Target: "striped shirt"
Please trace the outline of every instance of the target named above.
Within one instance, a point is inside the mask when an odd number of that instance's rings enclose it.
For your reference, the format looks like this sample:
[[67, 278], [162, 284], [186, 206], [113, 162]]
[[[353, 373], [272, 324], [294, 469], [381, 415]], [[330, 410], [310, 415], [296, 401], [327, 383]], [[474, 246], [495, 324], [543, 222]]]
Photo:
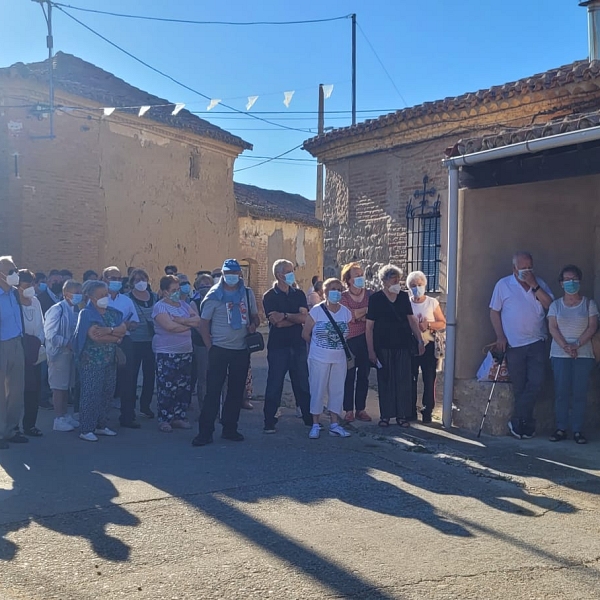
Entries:
[[[565, 305], [563, 297], [554, 301], [550, 306], [547, 316], [556, 318], [559, 331], [569, 344], [575, 343], [588, 327], [590, 317], [599, 316], [598, 308], [595, 300], [589, 300], [584, 297], [578, 305], [570, 307]], [[577, 353], [578, 358], [594, 358], [593, 350], [591, 342], [590, 341], [578, 348]], [[552, 342], [550, 356], [557, 358], [571, 358], [554, 339]]]

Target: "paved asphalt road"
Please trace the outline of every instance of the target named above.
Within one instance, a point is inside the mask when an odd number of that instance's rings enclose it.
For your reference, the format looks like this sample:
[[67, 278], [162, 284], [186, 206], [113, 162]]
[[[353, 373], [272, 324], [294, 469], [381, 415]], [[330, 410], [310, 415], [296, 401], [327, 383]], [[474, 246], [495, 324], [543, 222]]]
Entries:
[[[356, 425], [352, 438], [307, 440], [308, 429], [286, 408], [277, 435], [266, 436], [261, 433], [261, 401], [254, 411], [242, 413], [241, 429], [248, 438], [242, 444], [217, 440], [214, 445], [195, 449], [190, 444], [193, 432], [158, 433], [155, 422], [145, 421], [141, 431], [120, 430], [117, 438], [103, 438], [96, 444], [82, 442], [73, 434], [49, 432], [51, 414], [41, 413], [40, 424], [47, 436], [0, 453], [0, 600], [233, 599], [309, 599], [313, 598], [402, 599], [600, 599], [599, 442], [580, 448], [571, 441], [553, 445], [543, 440], [522, 441], [486, 438], [482, 445], [459, 433], [419, 426], [406, 433], [393, 426], [384, 439], [373, 423]], [[373, 396], [368, 409], [377, 414]], [[255, 379], [265, 378], [258, 365]]]

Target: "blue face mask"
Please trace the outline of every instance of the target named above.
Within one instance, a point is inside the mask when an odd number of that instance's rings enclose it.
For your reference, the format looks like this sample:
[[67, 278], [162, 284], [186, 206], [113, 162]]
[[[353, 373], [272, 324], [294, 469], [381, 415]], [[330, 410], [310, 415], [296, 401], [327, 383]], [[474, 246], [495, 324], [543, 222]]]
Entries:
[[289, 286], [293, 285], [295, 282], [295, 276], [294, 272], [290, 272], [285, 275], [285, 283]]
[[122, 288], [122, 282], [120, 281], [110, 281], [108, 286], [110, 291], [113, 292], [119, 292]]
[[179, 302], [181, 294], [179, 290], [177, 290], [169, 295], [169, 299], [174, 302]]
[[365, 278], [362, 276], [358, 277], [357, 276], [354, 280], [354, 286], [361, 289], [365, 287]]
[[329, 301], [335, 304], [339, 303], [342, 297], [342, 292], [338, 290], [332, 290], [328, 293], [328, 297]]
[[46, 291], [48, 287], [47, 284], [42, 282], [43, 283], [39, 283], [39, 290], [40, 292], [44, 292]]
[[74, 293], [73, 295], [72, 293], [71, 303], [75, 305], [76, 305], [82, 302], [83, 298], [83, 295], [79, 293]]
[[223, 275], [224, 280], [226, 284], [230, 286], [234, 286], [238, 284], [240, 277], [239, 275], [235, 274], [231, 274], [227, 275]]
[[183, 284], [180, 286], [180, 290], [182, 294], [189, 294], [190, 290], [191, 290], [191, 286], [188, 282], [187, 284]]
[[573, 295], [578, 293], [580, 289], [580, 282], [575, 280], [566, 280], [568, 281], [563, 281], [563, 288], [566, 294]]

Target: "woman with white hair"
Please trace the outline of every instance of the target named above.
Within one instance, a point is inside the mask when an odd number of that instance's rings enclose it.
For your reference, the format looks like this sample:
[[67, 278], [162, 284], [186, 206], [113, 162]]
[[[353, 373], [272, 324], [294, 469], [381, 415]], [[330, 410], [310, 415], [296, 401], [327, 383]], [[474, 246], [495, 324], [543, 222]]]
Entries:
[[419, 356], [412, 356], [412, 411], [411, 415], [413, 419], [417, 419], [417, 389], [419, 370], [421, 371], [423, 386], [422, 407], [421, 414], [423, 423], [431, 423], [433, 410], [435, 405], [435, 387], [437, 360], [435, 353], [435, 332], [445, 330], [446, 322], [438, 300], [425, 294], [427, 287], [427, 278], [422, 271], [413, 271], [407, 277], [406, 284], [409, 291], [413, 313], [417, 320], [426, 345], [424, 353]]
[[391, 418], [395, 418], [398, 425], [408, 428], [412, 413], [411, 392], [412, 381], [411, 370], [411, 349], [414, 337], [418, 345], [418, 354], [422, 356], [425, 347], [418, 321], [413, 312], [408, 294], [401, 290], [400, 281], [402, 272], [396, 265], [388, 264], [380, 269], [378, 275], [383, 285], [383, 289], [373, 294], [369, 299], [366, 326], [366, 336], [369, 358], [377, 367], [378, 388], [380, 411], [379, 427], [388, 427]]

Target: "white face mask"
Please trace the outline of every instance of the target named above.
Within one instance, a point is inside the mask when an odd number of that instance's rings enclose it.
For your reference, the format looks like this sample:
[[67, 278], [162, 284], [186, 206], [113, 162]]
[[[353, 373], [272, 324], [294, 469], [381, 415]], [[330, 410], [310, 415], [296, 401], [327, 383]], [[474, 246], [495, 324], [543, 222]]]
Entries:
[[6, 276], [6, 283], [10, 286], [17, 286], [19, 283], [19, 274], [17, 273], [13, 273], [11, 274]]
[[399, 284], [393, 284], [395, 285], [391, 285], [388, 289], [390, 292], [395, 293], [397, 294], [401, 292], [401, 285]]
[[411, 286], [410, 290], [414, 298], [420, 298], [424, 296], [425, 294], [425, 286], [421, 285], [422, 286]]
[[98, 308], [104, 309], [108, 307], [109, 303], [109, 297], [107, 296], [105, 297], [103, 297], [97, 300], [97, 304]]
[[23, 290], [23, 294], [24, 298], [30, 299], [34, 297], [35, 295], [35, 289], [34, 287], [30, 287]]
[[138, 281], [134, 286], [137, 291], [142, 292], [146, 291], [148, 286], [148, 282], [144, 281]]

